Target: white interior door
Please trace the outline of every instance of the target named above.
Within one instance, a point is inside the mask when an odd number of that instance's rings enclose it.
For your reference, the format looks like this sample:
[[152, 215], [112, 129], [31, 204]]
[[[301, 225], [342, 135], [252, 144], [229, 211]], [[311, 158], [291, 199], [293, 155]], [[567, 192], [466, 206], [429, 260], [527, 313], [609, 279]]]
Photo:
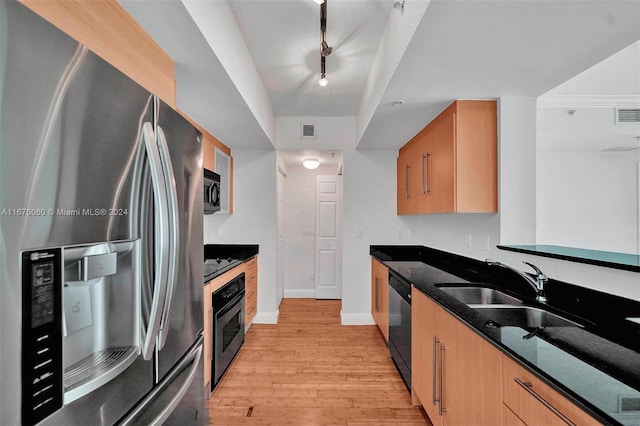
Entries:
[[277, 194], [277, 256], [277, 271], [276, 306], [279, 306], [283, 298], [284, 292], [284, 193], [285, 191], [284, 186], [285, 176], [282, 170], [278, 169]]
[[342, 295], [342, 240], [341, 236], [342, 218], [342, 176], [328, 176], [320, 175], [316, 177], [317, 186], [316, 217], [316, 261], [315, 286], [317, 299], [341, 299]]

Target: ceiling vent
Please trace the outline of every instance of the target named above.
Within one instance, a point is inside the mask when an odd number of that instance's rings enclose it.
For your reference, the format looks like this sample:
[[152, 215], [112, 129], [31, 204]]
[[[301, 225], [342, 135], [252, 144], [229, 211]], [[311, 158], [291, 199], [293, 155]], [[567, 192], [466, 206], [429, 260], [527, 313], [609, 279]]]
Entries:
[[302, 124], [301, 127], [301, 137], [304, 138], [316, 138], [316, 125], [314, 124]]
[[640, 109], [616, 108], [615, 113], [616, 111], [615, 119], [616, 117], [616, 124], [625, 123], [640, 123]]

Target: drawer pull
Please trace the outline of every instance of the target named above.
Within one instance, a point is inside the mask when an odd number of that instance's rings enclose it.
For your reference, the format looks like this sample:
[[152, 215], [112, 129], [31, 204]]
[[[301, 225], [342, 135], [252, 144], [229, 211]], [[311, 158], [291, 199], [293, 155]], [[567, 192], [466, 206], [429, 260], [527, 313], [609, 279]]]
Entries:
[[533, 387], [532, 383], [528, 382], [524, 382], [517, 377], [513, 380], [524, 389], [532, 396], [536, 399], [557, 416], [567, 424], [571, 426], [575, 426], [575, 424], [538, 394], [532, 389]]

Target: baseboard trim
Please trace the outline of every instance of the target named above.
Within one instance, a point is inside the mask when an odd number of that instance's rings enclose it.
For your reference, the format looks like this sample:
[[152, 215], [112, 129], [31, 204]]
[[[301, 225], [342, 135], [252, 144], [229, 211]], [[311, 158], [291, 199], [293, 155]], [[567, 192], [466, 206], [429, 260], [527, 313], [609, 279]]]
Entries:
[[358, 314], [344, 313], [341, 309], [341, 325], [375, 325], [375, 322], [371, 314]]
[[268, 313], [262, 312], [258, 312], [254, 317], [251, 324], [277, 324], [279, 316], [279, 309], [275, 312]]
[[284, 292], [284, 298], [315, 298], [315, 289], [285, 289]]

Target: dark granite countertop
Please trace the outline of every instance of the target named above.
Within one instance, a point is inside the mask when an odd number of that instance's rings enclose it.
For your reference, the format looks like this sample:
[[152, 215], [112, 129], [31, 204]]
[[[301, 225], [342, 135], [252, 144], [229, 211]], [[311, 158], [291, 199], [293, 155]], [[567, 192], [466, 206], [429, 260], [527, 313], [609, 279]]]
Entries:
[[[543, 379], [604, 423], [630, 425], [640, 424], [640, 325], [626, 318], [640, 318], [640, 302], [619, 297], [550, 279], [546, 287], [548, 300], [544, 305], [536, 302], [533, 290], [516, 274], [504, 268], [488, 265], [484, 262], [421, 246], [371, 246], [371, 255], [409, 281], [418, 289], [500, 349], [526, 365]], [[522, 339], [533, 330], [526, 328], [492, 326], [482, 314], [441, 290], [436, 284], [455, 284], [481, 283], [517, 297], [530, 306], [538, 306], [576, 321], [584, 327], [545, 327], [532, 336]]]
[[225, 259], [230, 258], [236, 260], [246, 261], [258, 254], [259, 250], [259, 245], [247, 244], [206, 244], [204, 247], [204, 260], [219, 258]]

